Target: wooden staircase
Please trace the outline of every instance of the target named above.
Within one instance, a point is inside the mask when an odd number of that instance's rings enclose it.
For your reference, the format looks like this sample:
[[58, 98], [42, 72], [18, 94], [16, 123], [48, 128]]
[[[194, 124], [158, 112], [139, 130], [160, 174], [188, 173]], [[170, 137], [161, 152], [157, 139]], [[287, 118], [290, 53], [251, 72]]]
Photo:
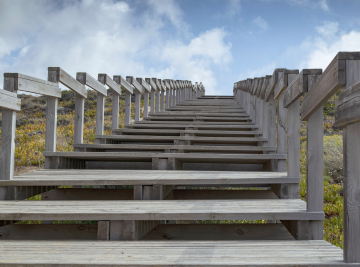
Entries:
[[[141, 120], [126, 123], [124, 129], [114, 129], [112, 135], [97, 134], [95, 144], [74, 144], [75, 152], [58, 152], [49, 150], [45, 151], [46, 162], [45, 169], [0, 180], [0, 220], [4, 223], [0, 230], [0, 266], [332, 266], [359, 265], [344, 262], [342, 250], [324, 241], [313, 238], [312, 225], [325, 219], [323, 211], [309, 209], [307, 203], [300, 199], [298, 191], [300, 182], [300, 175], [282, 168], [282, 163], [289, 160], [288, 155], [271, 141], [272, 134], [259, 119], [259, 111], [243, 104], [246, 96], [207, 96], [196, 90], [185, 93], [185, 99], [169, 98], [172, 104], [162, 111], [152, 111]], [[29, 201], [24, 199], [41, 193], [41, 201]], [[15, 222], [24, 221], [42, 221], [41, 224], [19, 224]]]

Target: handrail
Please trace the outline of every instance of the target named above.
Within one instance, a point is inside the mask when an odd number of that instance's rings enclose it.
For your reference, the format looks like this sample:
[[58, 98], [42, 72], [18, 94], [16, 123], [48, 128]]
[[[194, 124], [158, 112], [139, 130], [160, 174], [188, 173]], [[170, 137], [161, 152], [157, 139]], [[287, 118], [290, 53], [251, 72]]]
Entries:
[[[272, 163], [268, 170], [274, 170], [287, 171], [289, 176], [300, 176], [300, 118], [307, 121], [307, 212], [314, 212], [323, 211], [323, 104], [341, 88], [348, 88], [340, 94], [335, 111], [335, 126], [344, 128], [344, 169], [346, 177], [344, 181], [344, 261], [350, 263], [360, 263], [360, 233], [359, 229], [360, 219], [360, 201], [358, 197], [360, 190], [359, 176], [360, 172], [360, 81], [360, 52], [339, 52], [323, 73], [321, 69], [305, 69], [300, 72], [296, 70], [275, 69], [272, 75], [263, 77], [263, 83], [261, 87], [261, 78], [248, 79], [234, 83], [234, 94], [237, 100], [263, 130], [263, 137], [268, 138], [268, 144], [277, 145], [277, 152], [287, 152], [288, 156], [286, 166], [278, 160], [277, 164]], [[286, 221], [282, 222], [297, 239], [323, 239], [323, 221], [317, 221]], [[292, 186], [288, 187], [271, 187], [280, 198], [298, 197], [297, 188]], [[300, 96], [304, 97], [300, 112]]]

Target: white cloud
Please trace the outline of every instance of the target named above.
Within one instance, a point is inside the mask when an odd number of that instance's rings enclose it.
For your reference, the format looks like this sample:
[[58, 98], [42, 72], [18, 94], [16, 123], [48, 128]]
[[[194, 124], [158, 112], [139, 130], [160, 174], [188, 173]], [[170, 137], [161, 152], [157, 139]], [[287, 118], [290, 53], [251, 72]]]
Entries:
[[348, 33], [343, 33], [339, 34], [328, 40], [321, 38], [317, 38], [314, 40], [311, 39], [304, 42], [302, 46], [307, 49], [309, 53], [305, 60], [302, 64], [306, 68], [321, 68], [325, 69], [331, 61], [339, 51], [359, 51], [360, 37], [360, 32], [352, 31]]
[[169, 66], [168, 68], [164, 69], [162, 74], [172, 76], [177, 73], [184, 77], [188, 77], [193, 81], [202, 81], [206, 88], [208, 94], [220, 93], [216, 90], [217, 84], [215, 77], [215, 75], [212, 70], [212, 66], [219, 67], [225, 66], [232, 60], [231, 47], [231, 43], [225, 43], [224, 40], [226, 33], [223, 29], [216, 28], [200, 34], [199, 36], [192, 39], [189, 44], [177, 43], [171, 44], [164, 49], [164, 53], [161, 60], [167, 61]]
[[267, 22], [260, 16], [256, 17], [253, 21], [253, 23], [259, 27], [264, 30], [268, 29], [268, 27], [269, 27]]
[[320, 34], [325, 37], [330, 37], [334, 35], [338, 32], [339, 28], [339, 24], [340, 23], [336, 22], [325, 21], [323, 25], [315, 28], [318, 32]]
[[229, 0], [228, 2], [227, 0], [227, 7], [226, 5], [227, 12], [226, 10], [226, 15], [232, 17], [236, 15], [241, 9], [241, 0]]
[[7, 72], [18, 72], [44, 79], [47, 79], [47, 66], [59, 66], [75, 77], [76, 72], [86, 71], [96, 78], [98, 73], [105, 72], [111, 76], [117, 74], [141, 77], [150, 77], [182, 79], [197, 81], [202, 81], [206, 88], [215, 88], [216, 76], [212, 69], [215, 66], [225, 66], [231, 59], [231, 45], [224, 42], [225, 31], [221, 29], [214, 29], [201, 34], [188, 41], [184, 41], [190, 35], [188, 26], [183, 19], [183, 13], [176, 1], [160, 1], [151, 0], [141, 3], [142, 7], [138, 9], [134, 2], [107, 0], [100, 1], [96, 0], [68, 1], [63, 2], [40, 0], [35, 2], [14, 0], [0, 1], [0, 73]]
[[303, 6], [309, 8], [319, 8], [323, 10], [324, 11], [330, 11], [330, 9], [328, 5], [327, 0], [286, 0], [286, 2], [292, 4], [292, 5], [296, 5]]

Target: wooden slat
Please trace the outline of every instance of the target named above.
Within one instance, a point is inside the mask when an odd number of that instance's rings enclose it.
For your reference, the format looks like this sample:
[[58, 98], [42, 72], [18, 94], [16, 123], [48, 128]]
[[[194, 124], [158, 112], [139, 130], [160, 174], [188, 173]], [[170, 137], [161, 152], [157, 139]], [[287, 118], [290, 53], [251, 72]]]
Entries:
[[357, 56], [360, 60], [360, 53], [345, 53], [339, 52], [325, 70], [318, 80], [309, 91], [304, 98], [304, 100], [301, 109], [301, 119], [306, 121], [310, 116], [312, 114], [333, 96], [333, 94], [345, 85], [346, 81], [346, 60], [351, 56]]
[[98, 79], [102, 84], [106, 85], [111, 89], [117, 93], [119, 95], [121, 95], [121, 87], [112, 79], [106, 74], [98, 74]]
[[126, 81], [132, 85], [133, 85], [134, 89], [136, 89], [138, 93], [142, 93], [143, 89], [142, 91], [142, 87], [133, 76], [126, 76]]
[[244, 267], [255, 266], [279, 267], [284, 266], [320, 267], [333, 266], [347, 266], [342, 259], [342, 250], [324, 241], [261, 240], [225, 241], [138, 241], [129, 242], [123, 241], [110, 241], [106, 242], [90, 241], [77, 242], [73, 241], [15, 241], [5, 240], [0, 243], [1, 258], [0, 264], [15, 266], [50, 266], [60, 262], [64, 266], [91, 266], [98, 267], [106, 265], [111, 266], [197, 266], [205, 267], [214, 266], [240, 266]]
[[265, 99], [267, 103], [270, 99], [270, 95], [271, 97], [273, 92], [274, 92], [275, 86], [277, 84], [279, 76], [279, 73], [281, 73], [286, 69], [282, 68], [279, 68], [274, 70], [273, 75], [272, 75], [268, 85], [267, 90], [265, 94]]
[[165, 241], [167, 240], [171, 241], [190, 240], [295, 240], [293, 238], [282, 224], [160, 224], [142, 238], [141, 240], [161, 240]]
[[17, 94], [15, 93], [3, 90], [0, 90], [0, 107], [8, 109], [15, 111], [20, 111], [21, 107], [21, 100], [17, 98]]
[[144, 79], [138, 77], [137, 79], [136, 77], [137, 82], [141, 85], [142, 85], [145, 90], [149, 92], [151, 91], [150, 85], [146, 82], [145, 81]]
[[[97, 228], [98, 228], [96, 224], [13, 224], [0, 227], [1, 237], [2, 241], [7, 240], [97, 240]], [[0, 264], [1, 262], [1, 256], [0, 258]]]
[[12, 180], [4, 181], [0, 181], [0, 186], [36, 186], [40, 184], [48, 186], [53, 185], [145, 185], [235, 185], [258, 184], [293, 183], [299, 183], [300, 177], [290, 177], [284, 172], [245, 172], [223, 171], [170, 171], [160, 170], [162, 171], [153, 170], [150, 172], [147, 170], [121, 170], [121, 173], [117, 170], [78, 170], [74, 169], [70, 170], [48, 170], [41, 170], [16, 176]]
[[123, 77], [119, 75], [115, 75], [114, 74], [113, 79], [117, 84], [121, 85], [122, 88], [128, 92], [132, 94], [133, 94], [134, 87], [123, 78]]
[[59, 67], [50, 67], [48, 68], [49, 74], [55, 72], [54, 78], [55, 76], [56, 81], [62, 83], [63, 85], [79, 94], [85, 98], [87, 98], [87, 91], [84, 85], [80, 83], [74, 78], [62, 69]]
[[87, 86], [93, 89], [104, 96], [107, 96], [107, 91], [103, 84], [102, 84], [87, 73], [85, 72], [78, 72], [76, 75], [76, 79], [82, 84]]
[[335, 125], [333, 126], [339, 127], [343, 127], [349, 124], [356, 123], [360, 121], [360, 82], [344, 90], [339, 96], [339, 100], [336, 104], [335, 113]]
[[151, 79], [153, 78], [145, 78], [145, 81], [151, 86], [151, 90], [155, 90], [156, 91], [157, 90], [157, 86], [156, 83]]
[[283, 92], [288, 86], [288, 82], [291, 81], [299, 74], [299, 70], [289, 70], [287, 69], [282, 72], [282, 76], [279, 79], [274, 89], [275, 99], [279, 99]]
[[32, 93], [55, 97], [60, 98], [61, 96], [61, 89], [60, 89], [58, 84], [33, 77], [18, 73], [4, 73], [4, 77], [10, 77], [15, 78], [15, 90], [19, 90]]
[[311, 84], [315, 83], [318, 77], [318, 76], [322, 74], [322, 70], [320, 69], [304, 69], [297, 76], [288, 86], [285, 92], [284, 97], [284, 107], [286, 108], [293, 103], [303, 95], [308, 92], [308, 87], [309, 79], [312, 79]]
[[324, 220], [324, 212], [306, 212], [306, 203], [299, 199], [266, 199], [264, 200], [184, 200], [150, 201], [146, 200], [118, 201], [0, 201], [0, 219], [3, 220], [270, 220]]

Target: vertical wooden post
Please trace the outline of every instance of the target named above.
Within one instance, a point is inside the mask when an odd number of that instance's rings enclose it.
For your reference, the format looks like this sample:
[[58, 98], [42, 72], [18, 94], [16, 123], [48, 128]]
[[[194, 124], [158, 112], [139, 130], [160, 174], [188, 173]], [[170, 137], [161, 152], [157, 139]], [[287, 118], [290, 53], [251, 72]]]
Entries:
[[148, 113], [149, 99], [149, 93], [150, 92], [146, 91], [144, 93], [144, 112], [143, 116], [146, 117], [148, 117]]
[[97, 107], [96, 114], [96, 135], [103, 135], [104, 133], [104, 112], [105, 96], [102, 94], [98, 92], [97, 95], [97, 104], [96, 109]]
[[360, 199], [359, 201], [360, 183], [359, 175], [360, 173], [360, 140], [359, 136], [360, 130], [360, 122], [357, 123], [346, 125], [343, 131], [344, 140], [343, 138], [344, 160], [344, 172], [345, 176], [344, 183], [344, 261], [348, 263], [360, 263], [360, 241], [359, 243], [360, 235]]
[[83, 142], [83, 138], [84, 120], [84, 112], [85, 98], [80, 95], [76, 93], [75, 94], [75, 114], [74, 133], [74, 144], [82, 144]]
[[169, 109], [170, 105], [171, 99], [170, 89], [168, 87], [166, 90], [166, 110]]
[[162, 111], [166, 110], [164, 109], [165, 107], [165, 94], [164, 90], [161, 90], [161, 101], [160, 110]]
[[[323, 211], [323, 105], [317, 111], [308, 118], [307, 125], [307, 195], [307, 211], [312, 212], [316, 212]], [[316, 240], [323, 240], [323, 221], [309, 221], [309, 238]]]
[[151, 90], [151, 109], [150, 111], [153, 115], [155, 112], [155, 96], [156, 90], [152, 89]]
[[[288, 107], [288, 116], [287, 120], [288, 126], [287, 138], [288, 156], [288, 175], [291, 177], [300, 177], [300, 117], [299, 119], [300, 113], [300, 99], [298, 99]], [[288, 198], [300, 198], [300, 191], [299, 184], [292, 184], [294, 185], [289, 185], [288, 190]]]
[[131, 93], [127, 91], [125, 93], [125, 124], [130, 124], [131, 122]]
[[[46, 122], [45, 143], [45, 151], [56, 152], [56, 143], [57, 123], [57, 114], [58, 102], [58, 98], [50, 96], [47, 96], [46, 118]], [[56, 72], [57, 71], [48, 71], [48, 81], [56, 83], [58, 83]]]
[[140, 102], [141, 98], [141, 93], [137, 91], [135, 93], [135, 121], [140, 121], [140, 112], [141, 100]]
[[156, 92], [156, 112], [160, 112], [160, 90], [159, 88]]
[[[2, 156], [3, 168], [0, 178], [2, 180], [11, 180], [14, 174], [15, 156], [15, 141], [16, 119], [16, 111], [4, 108], [2, 110], [2, 120], [1, 143], [1, 152]], [[15, 88], [15, 79], [17, 78], [11, 77], [4, 77], [4, 90], [16, 93], [18, 92]]]
[[118, 129], [119, 127], [119, 96], [120, 96], [117, 92], [113, 91], [112, 110], [112, 129]]

